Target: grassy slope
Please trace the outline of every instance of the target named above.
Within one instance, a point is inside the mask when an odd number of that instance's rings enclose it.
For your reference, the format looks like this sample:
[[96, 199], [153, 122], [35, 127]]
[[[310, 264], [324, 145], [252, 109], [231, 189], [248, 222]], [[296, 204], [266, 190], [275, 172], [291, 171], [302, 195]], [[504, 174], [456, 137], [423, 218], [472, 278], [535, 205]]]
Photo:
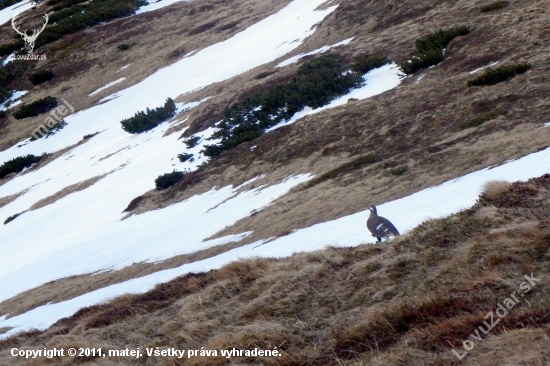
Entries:
[[[424, 2], [388, 0], [383, 2], [345, 0], [296, 53], [357, 36], [350, 45], [340, 49], [347, 57], [358, 53], [379, 51], [398, 61], [414, 53], [414, 40], [438, 28], [464, 24], [474, 26], [474, 32], [451, 43], [446, 61], [430, 71], [418, 85], [414, 83], [417, 75], [404, 81], [402, 86], [372, 100], [361, 101], [303, 120], [222, 155], [203, 171], [192, 174], [174, 191], [148, 194], [136, 213], [173, 203], [214, 186], [237, 183], [267, 171], [273, 172], [258, 184], [274, 182], [289, 175], [303, 172], [326, 173], [366, 154], [374, 154], [376, 163], [345, 171], [311, 188], [294, 190], [274, 205], [222, 233], [256, 231], [250, 240], [285, 234], [290, 230], [358, 211], [369, 205], [397, 198], [450, 178], [535, 151], [548, 145], [549, 129], [539, 129], [540, 123], [547, 122], [549, 86], [547, 56], [550, 33], [545, 22], [550, 1], [522, 1], [496, 12], [481, 13], [478, 7], [486, 2], [469, 0]], [[128, 18], [73, 35], [44, 48], [50, 59], [38, 68], [52, 68], [60, 77], [32, 90], [26, 101], [48, 95], [63, 96], [79, 109], [88, 107], [105, 95], [88, 98], [87, 93], [115, 79], [114, 71], [129, 63], [125, 82], [104, 93], [110, 93], [140, 80], [155, 69], [171, 63], [185, 52], [222, 40], [284, 5], [278, 1], [254, 3], [254, 12], [245, 16], [238, 27], [227, 32], [207, 31], [197, 35], [187, 35], [188, 22], [205, 23], [224, 16], [229, 20], [242, 19], [244, 2], [238, 1], [222, 6], [220, 1], [209, 1], [210, 7], [202, 8], [202, 3], [182, 3], [159, 12], [146, 14], [144, 23]], [[424, 302], [423, 294], [406, 292], [421, 283], [407, 276], [405, 285], [388, 274], [360, 291], [344, 286], [334, 293], [350, 297], [340, 310], [349, 317], [338, 322], [330, 320], [320, 323], [298, 307], [295, 318], [271, 325], [271, 315], [261, 319], [269, 335], [295, 333], [293, 347], [301, 350], [287, 356], [301, 360], [299, 353], [312, 354], [307, 348], [327, 350], [326, 344], [335, 344], [337, 329], [347, 329], [345, 321], [361, 324], [362, 315], [368, 323], [368, 313], [385, 304], [363, 299], [379, 292], [395, 303], [418, 297]], [[287, 294], [288, 284], [309, 283], [309, 289], [315, 294], [326, 267], [352, 256], [369, 262], [372, 248], [346, 249], [317, 254], [317, 260], [298, 255], [296, 264], [259, 260], [257, 276], [267, 268], [275, 276], [288, 276], [289, 269], [299, 268], [290, 278], [283, 277], [265, 297], [275, 296], [282, 315], [290, 300], [302, 297], [308, 286]], [[470, 250], [471, 242], [452, 249], [403, 249], [398, 242], [380, 248], [381, 267], [373, 273], [391, 270], [393, 257], [413, 258], [415, 265], [425, 269], [422, 276], [433, 275], [440, 262], [449, 265], [449, 275], [443, 283], [454, 290], [488, 285], [492, 278], [472, 265], [470, 277], [462, 277], [457, 261], [449, 256], [457, 251], [460, 259]], [[235, 304], [227, 299], [216, 311], [238, 321], [227, 324], [211, 318], [186, 330], [172, 317], [176, 331], [162, 325], [167, 319], [151, 319], [151, 329], [163, 329], [157, 341], [176, 346], [179, 338], [189, 339], [189, 347], [204, 346], [213, 326], [232, 344], [248, 337], [247, 332], [257, 326], [239, 322], [239, 315], [228, 310]], [[216, 84], [196, 93], [196, 98], [215, 95], [211, 102], [200, 106], [190, 115], [191, 129], [196, 131], [219, 119], [216, 113], [239, 94], [293, 72], [290, 67], [262, 80], [254, 79], [260, 72], [272, 70], [272, 65], [266, 65], [222, 84]], [[499, 60], [503, 63], [529, 61], [535, 66], [529, 73], [492, 87], [467, 88], [468, 71]], [[115, 339], [111, 345], [154, 342], [155, 334], [139, 333], [119, 338], [119, 333], [138, 327], [141, 320], [134, 319], [134, 323], [93, 330], [81, 345], [110, 343], [103, 338]], [[23, 296], [34, 305], [67, 299], [83, 292], [83, 283], [65, 279], [44, 288], [41, 297], [30, 293]], [[28, 135], [42, 119], [38, 117], [16, 123], [10, 119], [0, 132], [0, 145], [6, 147]], [[97, 288], [161, 269], [135, 267], [128, 271], [85, 279], [87, 288]], [[509, 113], [474, 129], [460, 130], [461, 123], [498, 108], [504, 108]], [[496, 342], [511, 342], [516, 338], [536, 342], [539, 333], [520, 333], [496, 336]], [[341, 267], [340, 280], [370, 275], [357, 265]], [[200, 312], [199, 298], [187, 298], [187, 316], [214, 316]], [[312, 365], [347, 358], [344, 352], [331, 356], [324, 353], [312, 357]], [[388, 347], [386, 357], [401, 357], [400, 348], [408, 342], [397, 337], [400, 341]], [[509, 254], [523, 268], [508, 278], [516, 282], [531, 264]], [[217, 280], [233, 282], [236, 274], [231, 270], [215, 276]], [[75, 337], [62, 335], [51, 342], [80, 342], [77, 328]], [[410, 167], [402, 176], [393, 176], [390, 170], [403, 165]], [[362, 302], [366, 305], [377, 305], [358, 314], [351, 311]], [[119, 43], [136, 43], [125, 53], [115, 49]], [[165, 262], [168, 267], [178, 266], [189, 257]], [[411, 355], [430, 358], [424, 351], [412, 350]], [[28, 81], [20, 80], [13, 84], [27, 90]], [[72, 288], [66, 292], [55, 285], [66, 282]], [[337, 297], [320, 303], [334, 308]], [[1, 36], [12, 37], [7, 24]], [[481, 353], [470, 356], [484, 363]], [[195, 326], [199, 337], [189, 335]], [[170, 308], [174, 315], [183, 310]], [[408, 265], [395, 262], [395, 268]], [[251, 145], [259, 146], [253, 151], [248, 150]], [[142, 52], [154, 46], [154, 52]], [[9, 303], [5, 309], [19, 306]], [[213, 286], [210, 291], [223, 291]]]
[[[547, 97], [550, 93], [548, 54], [549, 32], [545, 22], [550, 0], [516, 2], [498, 11], [483, 13], [478, 8], [486, 2], [467, 0], [451, 1], [435, 0], [427, 2], [389, 0], [382, 2], [345, 0], [294, 53], [304, 52], [354, 36], [354, 42], [336, 50], [348, 57], [364, 52], [380, 52], [397, 61], [414, 54], [414, 40], [440, 28], [466, 24], [475, 28], [471, 34], [453, 41], [447, 51], [447, 60], [433, 69], [416, 85], [416, 75], [403, 81], [400, 87], [370, 100], [359, 101], [307, 118], [222, 154], [201, 171], [191, 174], [177, 187], [164, 192], [149, 192], [132, 213], [138, 213], [172, 204], [216, 186], [239, 183], [266, 172], [271, 173], [254, 185], [274, 183], [292, 174], [312, 172], [329, 178], [312, 187], [298, 187], [269, 207], [223, 231], [219, 235], [254, 230], [248, 241], [287, 234], [292, 230], [363, 210], [369, 205], [389, 201], [484, 167], [518, 157], [548, 146], [550, 128], [539, 128], [547, 119], [549, 108]], [[116, 21], [68, 37], [43, 48], [50, 59], [37, 68], [52, 68], [58, 76], [49, 82], [33, 88], [25, 98], [29, 101], [49, 94], [68, 99], [78, 109], [89, 107], [102, 97], [140, 80], [158, 68], [168, 65], [184, 53], [223, 40], [285, 5], [286, 1], [257, 2], [209, 0], [205, 2], [183, 2], [159, 11]], [[175, 257], [158, 265], [139, 264], [111, 273], [62, 279], [4, 302], [0, 306], [1, 313], [18, 314], [39, 305], [69, 299], [86, 291], [214, 255], [247, 242], [243, 241], [194, 254]], [[193, 101], [209, 96], [213, 98], [190, 112], [191, 131], [198, 131], [219, 120], [219, 112], [229, 103], [252, 88], [262, 88], [292, 73], [298, 65], [287, 67], [264, 79], [255, 79], [260, 72], [273, 71], [274, 64], [263, 66], [223, 83], [218, 83], [186, 97]], [[503, 64], [527, 60], [534, 65], [532, 70], [509, 81], [490, 87], [467, 88], [466, 83], [472, 77], [468, 72], [498, 60]], [[5, 147], [29, 135], [43, 117], [16, 122], [12, 119], [0, 132], [0, 145]], [[242, 22], [236, 27], [225, 31], [209, 30], [199, 34], [188, 34], [192, 24], [206, 24], [213, 19]], [[508, 113], [486, 122], [478, 128], [460, 129], [463, 122], [497, 109]], [[128, 77], [124, 82], [91, 99], [86, 94], [120, 76]], [[368, 155], [376, 158], [372, 164], [345, 164]], [[138, 43], [127, 51], [119, 51], [115, 47], [122, 43]], [[403, 175], [393, 175], [392, 170], [404, 166], [409, 168]], [[10, 37], [9, 24], [2, 29], [2, 36]], [[20, 80], [15, 83], [25, 90], [29, 81]], [[114, 70], [131, 63], [125, 71], [115, 75]]]
[[[46, 331], [24, 333], [0, 342], [0, 349], [6, 350], [12, 347], [102, 347], [116, 349], [126, 347], [173, 347], [185, 349], [245, 349], [278, 347], [284, 353], [281, 357], [260, 359], [250, 358], [232, 359], [238, 363], [257, 363], [271, 365], [397, 365], [414, 364], [443, 365], [458, 364], [458, 360], [450, 351], [451, 344], [462, 354], [461, 342], [483, 323], [485, 315], [520, 287], [526, 273], [540, 280], [481, 342], [477, 342], [462, 363], [479, 365], [510, 364], [537, 365], [550, 363], [550, 307], [548, 303], [550, 260], [550, 174], [521, 184], [492, 184], [473, 207], [446, 218], [428, 221], [409, 233], [391, 242], [350, 248], [333, 248], [283, 259], [256, 259], [237, 262], [207, 273], [190, 274], [159, 286], [146, 294], [120, 297], [108, 303], [83, 309], [70, 318], [63, 319]], [[86, 364], [205, 365], [230, 364], [224, 357], [181, 359], [151, 357], [136, 361], [129, 358], [91, 359], [38, 359], [32, 364]], [[19, 364], [22, 359], [11, 359], [3, 350], [1, 363]]]
[[[401, 86], [382, 95], [304, 118], [297, 123], [277, 130], [223, 154], [202, 170], [188, 175], [175, 189], [165, 192], [149, 192], [132, 213], [139, 213], [169, 205], [212, 187], [239, 183], [266, 172], [271, 172], [255, 185], [274, 183], [291, 174], [313, 172], [319, 176], [341, 168], [347, 163], [368, 154], [376, 157], [373, 164], [350, 165], [314, 187], [293, 190], [275, 204], [221, 232], [219, 236], [246, 231], [254, 231], [247, 241], [282, 235], [290, 231], [360, 211], [369, 205], [389, 201], [470, 172], [536, 151], [547, 146], [550, 129], [538, 129], [547, 119], [549, 87], [546, 44], [550, 41], [550, 33], [540, 30], [546, 12], [541, 2], [530, 1], [512, 4], [499, 11], [483, 13], [479, 10], [480, 1], [462, 0], [456, 2], [432, 1], [425, 5], [410, 1], [378, 3], [348, 0], [324, 21], [304, 47], [310, 49], [355, 35], [356, 39], [347, 46], [336, 50], [350, 57], [359, 53], [380, 52], [388, 55], [390, 59], [399, 61], [414, 53], [414, 40], [437, 29], [466, 24], [474, 29], [471, 34], [455, 39], [446, 50], [446, 61], [426, 72], [420, 72], [404, 80]], [[534, 65], [533, 70], [503, 83], [488, 87], [467, 88], [467, 81], [473, 77], [469, 72], [495, 61], [506, 64], [528, 60]], [[475, 128], [461, 129], [462, 123], [495, 110], [507, 112]], [[191, 114], [192, 127], [218, 121], [205, 106]], [[253, 77], [270, 66], [235, 78], [233, 84], [258, 87]], [[392, 175], [392, 170], [405, 166], [409, 169], [402, 175]], [[262, 80], [266, 84], [274, 83], [279, 73]], [[427, 74], [419, 83], [414, 83], [421, 74]], [[213, 95], [211, 88], [204, 95]]]

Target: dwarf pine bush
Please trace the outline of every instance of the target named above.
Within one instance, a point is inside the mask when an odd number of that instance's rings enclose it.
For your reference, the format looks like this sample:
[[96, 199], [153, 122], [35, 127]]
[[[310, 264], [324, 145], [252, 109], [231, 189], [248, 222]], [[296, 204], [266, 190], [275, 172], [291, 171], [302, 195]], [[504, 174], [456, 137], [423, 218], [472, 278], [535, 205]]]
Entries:
[[49, 96], [38, 100], [32, 103], [21, 106], [17, 111], [13, 113], [14, 118], [18, 119], [22, 119], [30, 117], [34, 117], [39, 115], [45, 112], [57, 107], [58, 105], [56, 98]]
[[18, 40], [8, 43], [0, 45], [0, 57], [8, 56], [14, 52], [23, 48], [25, 44], [23, 40], [22, 39], [18, 39]]
[[188, 148], [192, 148], [196, 146], [200, 140], [200, 137], [198, 136], [193, 136], [195, 137], [191, 137], [185, 140], [184, 142]]
[[23, 75], [24, 73], [35, 65], [34, 61], [27, 61], [15, 60], [8, 63], [3, 66], [0, 66], [0, 88], [4, 88], [8, 86], [9, 83], [15, 80]]
[[499, 10], [509, 5], [509, 2], [507, 1], [497, 1], [490, 4], [480, 7], [480, 12], [484, 13], [494, 11]]
[[4, 225], [5, 225], [14, 220], [21, 215], [27, 211], [23, 211], [25, 212], [21, 212], [10, 216], [4, 221]]
[[31, 74], [29, 77], [29, 81], [34, 85], [38, 85], [50, 80], [55, 76], [53, 72], [49, 70], [44, 70]]
[[[295, 77], [275, 84], [265, 91], [251, 94], [228, 107], [224, 110], [222, 121], [217, 125], [218, 129], [209, 140], [221, 139], [221, 143], [214, 145], [206, 145], [202, 152], [207, 156], [213, 157], [242, 143], [256, 139], [263, 134], [265, 130], [284, 120], [289, 119], [297, 112], [308, 106], [312, 108], [317, 108], [327, 104], [336, 97], [346, 94], [352, 89], [360, 86], [363, 82], [361, 71], [350, 71], [342, 56], [334, 54], [328, 54], [309, 60], [300, 66]], [[366, 62], [357, 64], [357, 69], [367, 69]], [[371, 61], [369, 67], [375, 63]]]
[[365, 74], [374, 69], [381, 67], [389, 63], [387, 57], [383, 56], [359, 56], [355, 58], [351, 68], [352, 71], [360, 73]]
[[19, 173], [24, 169], [31, 166], [36, 163], [40, 161], [45, 155], [37, 156], [30, 154], [29, 155], [17, 157], [3, 163], [0, 167], [0, 179], [2, 179], [8, 175], [12, 173]]
[[178, 154], [177, 156], [180, 161], [180, 162], [184, 162], [189, 160], [193, 158], [193, 154], [187, 153], [181, 153], [183, 154]]
[[0, 88], [0, 104], [2, 104], [7, 100], [13, 95], [13, 90], [5, 88]]
[[168, 97], [164, 105], [155, 109], [150, 109], [148, 108], [144, 111], [137, 112], [134, 116], [121, 121], [122, 127], [125, 131], [134, 134], [145, 132], [154, 128], [159, 125], [159, 124], [168, 120], [174, 116], [177, 108], [174, 102], [171, 98]]
[[505, 81], [519, 74], [524, 73], [533, 67], [529, 63], [520, 63], [514, 65], [504, 66], [492, 69], [489, 69], [477, 77], [467, 82], [468, 87], [477, 86], [490, 85], [494, 85], [501, 82]]
[[435, 65], [443, 61], [444, 59], [443, 49], [456, 37], [466, 35], [470, 33], [470, 29], [465, 26], [459, 26], [444, 30], [439, 30], [415, 41], [415, 46], [417, 50], [417, 54], [410, 59], [403, 62], [400, 66], [402, 71], [406, 74], [412, 74], [419, 70]]
[[131, 44], [121, 44], [117, 46], [117, 49], [121, 51], [129, 50], [132, 46]]
[[173, 172], [164, 174], [159, 176], [155, 179], [155, 183], [156, 189], [160, 190], [169, 188], [178, 182], [184, 177], [185, 173], [183, 172], [174, 170]]
[[19, 2], [19, 0], [4, 0], [0, 2], [0, 10], [4, 9], [13, 5]]
[[485, 113], [475, 117], [468, 121], [463, 123], [460, 125], [460, 129], [464, 129], [468, 128], [477, 127], [486, 122], [493, 119], [497, 118], [499, 116], [508, 114], [507, 113], [507, 111], [503, 110], [498, 110], [486, 113]]
[[147, 4], [146, 0], [95, 0], [91, 3], [87, 4], [82, 4], [87, 0], [74, 0], [50, 1], [45, 4], [52, 7], [48, 10], [55, 12], [51, 15], [50, 24], [56, 23], [55, 26], [47, 26], [35, 42], [35, 49], [59, 39], [65, 35], [77, 32], [84, 29], [119, 18], [126, 17], [132, 15], [139, 7]]

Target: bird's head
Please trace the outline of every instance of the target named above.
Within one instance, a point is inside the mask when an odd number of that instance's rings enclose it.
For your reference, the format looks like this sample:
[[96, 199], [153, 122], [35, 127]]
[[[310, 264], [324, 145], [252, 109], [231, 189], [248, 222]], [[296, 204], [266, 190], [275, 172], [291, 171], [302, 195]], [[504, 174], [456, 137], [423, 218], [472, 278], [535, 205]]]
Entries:
[[375, 214], [377, 213], [376, 207], [374, 206], [370, 206], [369, 205], [368, 210]]

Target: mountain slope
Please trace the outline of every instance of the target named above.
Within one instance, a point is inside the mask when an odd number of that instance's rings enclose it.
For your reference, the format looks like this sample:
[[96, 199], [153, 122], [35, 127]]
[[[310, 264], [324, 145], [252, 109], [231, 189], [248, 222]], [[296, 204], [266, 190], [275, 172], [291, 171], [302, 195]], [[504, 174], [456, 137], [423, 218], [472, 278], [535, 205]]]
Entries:
[[[490, 183], [473, 207], [442, 219], [431, 220], [392, 242], [359, 246], [355, 248], [331, 248], [281, 259], [252, 259], [232, 263], [218, 270], [185, 275], [141, 295], [124, 296], [103, 304], [82, 309], [73, 316], [61, 320], [45, 331], [23, 333], [0, 342], [0, 348], [102, 347], [103, 351], [139, 347], [144, 356], [138, 360], [128, 357], [60, 357], [52, 359], [36, 358], [35, 364], [82, 364], [209, 365], [225, 364], [308, 365], [389, 365], [416, 364], [443, 365], [460, 363], [452, 350], [462, 357], [464, 364], [546, 364], [550, 359], [548, 343], [550, 315], [548, 304], [550, 257], [550, 203], [549, 199], [550, 175], [523, 183]], [[147, 349], [201, 350], [237, 349], [242, 350], [279, 350], [281, 357], [195, 357], [145, 356]], [[518, 300], [504, 315], [497, 307], [514, 295]], [[498, 324], [489, 332], [484, 323], [490, 311]], [[470, 338], [474, 347], [466, 352], [461, 343]], [[3, 356], [6, 362], [19, 364], [23, 359]], [[482, 340], [474, 340], [476, 330]]]
[[[47, 115], [19, 120], [9, 116], [0, 120], [0, 162], [25, 154], [51, 153], [29, 170], [0, 179], [0, 217], [11, 218], [0, 230], [2, 248], [6, 253], [2, 260], [0, 313], [7, 314], [0, 327], [16, 327], [11, 331], [50, 324], [80, 308], [123, 293], [148, 291], [155, 284], [189, 272], [215, 268], [243, 256], [261, 255], [282, 256], [331, 244], [355, 245], [369, 241], [363, 226], [365, 206], [390, 202], [386, 211], [401, 231], [411, 229], [426, 219], [466, 207], [485, 179], [504, 178], [481, 171], [474, 185], [461, 186], [465, 195], [446, 193], [440, 206], [404, 205], [402, 199], [433, 186], [540, 151], [528, 157], [530, 168], [509, 179], [526, 179], [549, 171], [535, 159], [546, 159], [548, 142], [548, 63], [547, 1], [511, 2], [491, 11], [482, 11], [485, 3], [468, 0], [423, 2], [399, 1], [368, 2], [348, 0], [340, 3], [299, 1], [245, 2], [184, 2], [95, 26], [38, 48], [50, 58], [8, 85], [17, 90], [29, 89], [22, 99], [25, 104], [48, 95], [65, 98], [78, 111], [66, 118], [67, 126], [46, 139], [26, 140]], [[385, 66], [392, 82], [366, 99], [355, 100], [306, 116], [210, 158], [201, 153], [223, 117], [224, 108], [291, 81], [314, 56], [305, 56], [294, 63], [284, 62], [329, 46], [349, 66], [365, 55], [383, 55], [398, 64], [413, 56], [416, 40], [438, 29], [467, 25], [472, 32], [454, 39], [445, 49], [445, 61], [396, 82], [396, 66]], [[119, 122], [137, 112], [161, 106], [168, 96], [177, 101], [178, 115], [145, 134], [131, 135], [123, 131]], [[482, 68], [530, 62], [531, 70], [495, 85], [469, 87], [467, 82], [483, 72]], [[155, 178], [174, 169], [187, 171], [182, 181], [167, 190], [155, 190]], [[57, 74], [50, 82], [32, 87], [27, 73], [50, 68]], [[331, 229], [329, 238], [307, 236], [320, 227]], [[9, 23], [2, 27], [2, 42], [13, 35]], [[177, 155], [191, 152], [196, 160], [180, 162]], [[516, 164], [499, 166], [506, 178]], [[296, 246], [296, 237], [306, 237], [309, 244]], [[198, 146], [188, 148], [189, 138], [199, 138]], [[376, 85], [367, 73], [365, 90]], [[341, 96], [342, 101], [353, 97], [353, 93]]]

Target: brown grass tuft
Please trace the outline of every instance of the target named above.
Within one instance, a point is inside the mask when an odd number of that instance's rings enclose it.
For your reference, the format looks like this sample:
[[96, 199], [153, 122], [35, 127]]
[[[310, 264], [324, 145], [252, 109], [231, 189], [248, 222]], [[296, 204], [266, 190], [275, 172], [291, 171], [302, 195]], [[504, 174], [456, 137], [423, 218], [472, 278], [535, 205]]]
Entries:
[[510, 182], [496, 180], [492, 180], [484, 184], [482, 192], [482, 195], [490, 199], [495, 199], [500, 195], [508, 190], [511, 186]]

